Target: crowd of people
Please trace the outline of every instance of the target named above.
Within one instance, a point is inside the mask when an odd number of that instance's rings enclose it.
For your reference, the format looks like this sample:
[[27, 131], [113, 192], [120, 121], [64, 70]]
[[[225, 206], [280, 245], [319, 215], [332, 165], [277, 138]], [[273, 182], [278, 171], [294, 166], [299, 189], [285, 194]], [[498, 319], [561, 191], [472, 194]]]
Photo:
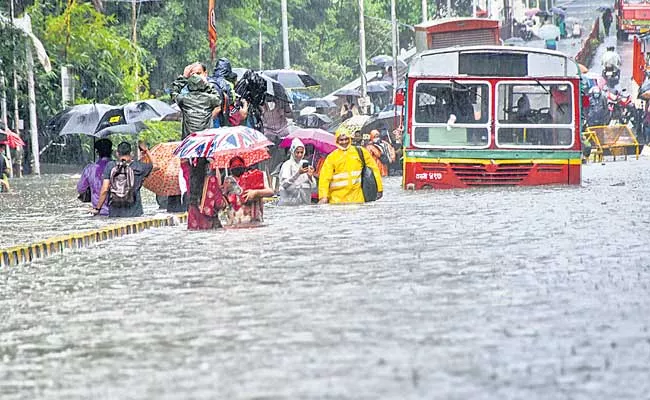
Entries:
[[[278, 195], [278, 206], [292, 206], [319, 203], [360, 203], [381, 198], [383, 193], [382, 176], [388, 175], [388, 167], [396, 158], [394, 148], [382, 138], [379, 130], [374, 130], [365, 139], [357, 132], [342, 131], [335, 134], [336, 149], [327, 155], [318, 154], [312, 145], [306, 145], [298, 138], [293, 139], [287, 157], [280, 161], [277, 189], [272, 187], [268, 171], [273, 165], [247, 164], [244, 158], [235, 155], [229, 160], [227, 168], [219, 168], [214, 159], [201, 157], [181, 160], [180, 186], [186, 189], [184, 194], [168, 198], [167, 211], [188, 211], [188, 230], [204, 230], [232, 226], [248, 226], [263, 222], [265, 198]], [[113, 217], [135, 217], [143, 215], [140, 191], [145, 178], [159, 167], [143, 141], [138, 143], [139, 159], [135, 159], [131, 145], [126, 142], [119, 143], [112, 161], [113, 143], [108, 139], [100, 139], [93, 145], [99, 159], [84, 169], [77, 186], [80, 200], [92, 203], [92, 214]], [[249, 111], [253, 111], [245, 98], [241, 98], [234, 90], [237, 78], [227, 59], [219, 59], [214, 76], [208, 76], [205, 65], [198, 63], [188, 65], [172, 84], [171, 98], [179, 107], [182, 120], [181, 140], [191, 133], [215, 127], [250, 125]], [[367, 195], [361, 182], [364, 172], [374, 184], [374, 194]], [[264, 107], [260, 107], [259, 115], [264, 115]]]

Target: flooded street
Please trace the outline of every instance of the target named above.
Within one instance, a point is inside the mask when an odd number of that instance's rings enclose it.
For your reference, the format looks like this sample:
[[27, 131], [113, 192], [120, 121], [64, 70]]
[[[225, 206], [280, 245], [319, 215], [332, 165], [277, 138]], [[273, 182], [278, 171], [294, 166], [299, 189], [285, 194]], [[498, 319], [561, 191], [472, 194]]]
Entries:
[[[182, 226], [152, 230], [0, 271], [0, 391], [1, 399], [309, 399], [643, 399], [650, 391], [649, 277], [650, 269], [648, 194], [650, 160], [585, 165], [582, 187], [546, 187], [406, 193], [399, 189], [399, 178], [389, 179], [384, 199], [371, 205], [265, 209], [267, 226], [256, 229], [190, 233]], [[0, 198], [1, 217], [12, 224], [2, 226], [2, 246], [65, 231], [107, 224], [105, 220], [88, 220], [78, 202], [54, 197], [63, 194], [74, 195], [74, 178], [61, 175], [46, 177], [47, 189]], [[149, 196], [145, 212], [153, 215], [157, 207]], [[23, 218], [20, 207], [26, 208], [32, 219]], [[15, 185], [36, 185], [31, 178]]]

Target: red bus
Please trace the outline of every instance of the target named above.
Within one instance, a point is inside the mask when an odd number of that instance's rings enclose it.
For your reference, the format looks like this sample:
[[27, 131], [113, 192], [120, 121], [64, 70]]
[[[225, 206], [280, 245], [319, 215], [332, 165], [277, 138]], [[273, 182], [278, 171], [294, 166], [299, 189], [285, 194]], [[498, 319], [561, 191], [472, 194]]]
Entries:
[[411, 62], [407, 76], [404, 110], [404, 164], [403, 187], [407, 189], [452, 188], [507, 185], [581, 184], [580, 87], [580, 73], [577, 63], [560, 52], [542, 49], [501, 46], [471, 46], [429, 50], [417, 54]]

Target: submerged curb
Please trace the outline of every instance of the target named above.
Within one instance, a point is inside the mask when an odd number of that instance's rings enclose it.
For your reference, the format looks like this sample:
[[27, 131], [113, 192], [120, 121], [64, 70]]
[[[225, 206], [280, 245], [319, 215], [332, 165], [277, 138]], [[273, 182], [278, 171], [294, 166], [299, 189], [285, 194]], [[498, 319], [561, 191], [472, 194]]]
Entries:
[[187, 213], [186, 213], [159, 218], [152, 218], [144, 220], [112, 225], [88, 231], [70, 234], [51, 238], [35, 243], [0, 249], [0, 267], [16, 266], [23, 263], [28, 263], [34, 260], [44, 258], [51, 255], [62, 252], [67, 249], [76, 249], [83, 248], [95, 243], [141, 232], [147, 229], [154, 228], [178, 225], [187, 221]]

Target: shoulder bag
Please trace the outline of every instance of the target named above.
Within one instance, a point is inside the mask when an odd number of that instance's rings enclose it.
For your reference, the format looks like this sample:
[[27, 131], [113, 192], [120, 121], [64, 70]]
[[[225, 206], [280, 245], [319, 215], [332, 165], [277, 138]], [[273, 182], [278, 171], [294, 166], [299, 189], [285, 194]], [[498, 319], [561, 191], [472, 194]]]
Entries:
[[361, 149], [359, 146], [355, 146], [359, 156], [362, 164], [361, 177], [361, 184], [365, 202], [371, 202], [377, 200], [378, 188], [374, 173], [371, 168], [366, 165], [365, 158]]

